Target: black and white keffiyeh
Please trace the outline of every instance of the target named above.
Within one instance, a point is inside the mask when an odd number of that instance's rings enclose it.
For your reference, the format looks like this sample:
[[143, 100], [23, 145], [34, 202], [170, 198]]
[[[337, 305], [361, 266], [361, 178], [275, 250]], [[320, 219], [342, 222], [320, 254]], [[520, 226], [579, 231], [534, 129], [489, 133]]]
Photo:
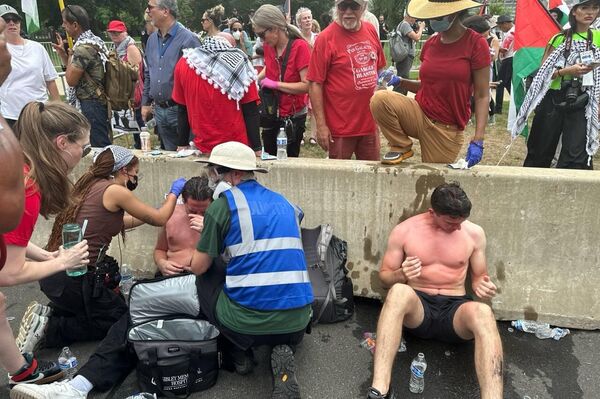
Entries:
[[[542, 100], [548, 91], [552, 81], [552, 75], [557, 66], [568, 66], [573, 65], [579, 62], [579, 54], [587, 50], [587, 45], [586, 41], [572, 41], [572, 47], [568, 59], [565, 60], [564, 53], [566, 42], [563, 43], [549, 55], [536, 74], [524, 100], [512, 129], [512, 138], [514, 139], [522, 131], [526, 124], [528, 117]], [[587, 122], [587, 140], [586, 149], [587, 153], [590, 158], [598, 151], [599, 145], [599, 140], [598, 136], [600, 125], [598, 113], [599, 109], [598, 103], [600, 96], [600, 68], [594, 68], [592, 72], [593, 80], [593, 86], [583, 86], [582, 89], [588, 92], [589, 100], [586, 106], [585, 114]], [[590, 47], [594, 54], [594, 60], [600, 60], [600, 49], [591, 42]]]
[[237, 48], [232, 47], [225, 41], [211, 37], [206, 37], [200, 46], [196, 48], [183, 50], [183, 56], [186, 60], [189, 67], [194, 70], [199, 76], [231, 99], [239, 103], [245, 94], [250, 86], [256, 80], [257, 75], [249, 60], [244, 52]]
[[[108, 59], [108, 50], [103, 40], [99, 37], [93, 34], [92, 30], [87, 30], [80, 35], [75, 42], [73, 48], [74, 49], [78, 46], [85, 44], [95, 45], [99, 50], [99, 54], [101, 58], [103, 65], [103, 67]], [[76, 87], [69, 87], [68, 94], [68, 100], [70, 105], [80, 108], [78, 100], [76, 96]]]

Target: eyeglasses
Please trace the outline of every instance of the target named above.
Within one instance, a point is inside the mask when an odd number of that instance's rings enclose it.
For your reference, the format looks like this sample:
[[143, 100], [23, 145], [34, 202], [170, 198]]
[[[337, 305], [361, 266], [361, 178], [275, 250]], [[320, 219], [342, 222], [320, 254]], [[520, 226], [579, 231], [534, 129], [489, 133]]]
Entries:
[[210, 20], [211, 19], [206, 18], [202, 18], [201, 21], [203, 23]]
[[89, 154], [91, 152], [92, 148], [90, 144], [87, 144], [82, 147], [82, 158]]
[[12, 22], [16, 24], [21, 22], [21, 20], [19, 17], [10, 15], [8, 15], [2, 17], [6, 23]]
[[357, 3], [353, 1], [351, 2], [343, 2], [338, 4], [337, 7], [340, 11], [346, 11], [349, 7], [352, 11], [356, 11], [359, 10], [361, 6]]
[[272, 28], [268, 28], [261, 32], [256, 32], [255, 30], [255, 34], [262, 40], [264, 40], [266, 32], [268, 32], [272, 30]]

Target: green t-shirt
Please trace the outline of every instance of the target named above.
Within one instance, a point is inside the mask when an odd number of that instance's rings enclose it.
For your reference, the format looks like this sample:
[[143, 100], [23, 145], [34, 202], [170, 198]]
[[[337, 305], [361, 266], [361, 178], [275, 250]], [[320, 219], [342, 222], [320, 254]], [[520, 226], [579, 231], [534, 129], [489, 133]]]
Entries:
[[97, 47], [90, 44], [82, 44], [74, 48], [73, 53], [72, 64], [85, 72], [81, 77], [76, 87], [76, 95], [78, 99], [83, 100], [96, 99], [104, 102], [105, 98], [98, 89], [103, 86], [104, 73], [104, 66]]
[[[221, 291], [216, 306], [216, 316], [222, 324], [233, 331], [244, 334], [259, 335], [292, 333], [302, 330], [309, 322], [313, 311], [309, 305], [296, 309], [277, 311], [262, 311], [250, 309], [242, 306], [229, 298], [225, 293]], [[201, 238], [197, 246], [197, 250], [205, 253], [214, 258], [220, 256], [224, 250], [224, 241], [229, 229], [231, 216], [227, 199], [223, 196], [211, 203], [204, 216], [204, 225]]]
[[[564, 42], [565, 38], [564, 34], [560, 33], [551, 38], [549, 43], [550, 43], [552, 47], [557, 48]], [[594, 45], [600, 48], [600, 30], [592, 30], [592, 41]], [[561, 77], [556, 77], [552, 82], [549, 89], [556, 90], [560, 90], [561, 82]], [[587, 40], [587, 32], [582, 33], [576, 33], [572, 36], [574, 41], [583, 41]], [[569, 80], [572, 78], [571, 75], [566, 75], [562, 78], [565, 80]]]

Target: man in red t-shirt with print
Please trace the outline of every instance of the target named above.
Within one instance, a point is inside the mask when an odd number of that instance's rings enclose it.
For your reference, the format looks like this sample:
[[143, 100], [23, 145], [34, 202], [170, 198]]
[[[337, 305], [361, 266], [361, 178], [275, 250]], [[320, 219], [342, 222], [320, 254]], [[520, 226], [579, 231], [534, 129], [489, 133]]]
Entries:
[[367, 0], [335, 0], [337, 15], [336, 20], [320, 33], [315, 44], [308, 71], [309, 93], [317, 128], [317, 140], [320, 146], [329, 153], [331, 159], [350, 159], [353, 153], [360, 160], [379, 160], [380, 142], [375, 122], [369, 110], [369, 102], [377, 86], [378, 72], [386, 66], [386, 60], [376, 30], [371, 24], [360, 22], [366, 8]]

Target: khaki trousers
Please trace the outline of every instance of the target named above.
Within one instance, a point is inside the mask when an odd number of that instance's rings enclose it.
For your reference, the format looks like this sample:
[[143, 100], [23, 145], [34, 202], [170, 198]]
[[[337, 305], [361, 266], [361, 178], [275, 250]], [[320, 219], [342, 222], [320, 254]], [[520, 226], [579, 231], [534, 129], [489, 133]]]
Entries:
[[405, 152], [411, 149], [413, 144], [411, 137], [419, 140], [421, 148], [421, 156], [422, 162], [435, 163], [453, 163], [462, 147], [464, 139], [464, 132], [455, 126], [442, 124], [431, 120], [424, 114], [416, 100], [392, 91], [380, 90], [373, 95], [370, 102], [370, 109], [375, 120], [388, 141], [392, 151]]

